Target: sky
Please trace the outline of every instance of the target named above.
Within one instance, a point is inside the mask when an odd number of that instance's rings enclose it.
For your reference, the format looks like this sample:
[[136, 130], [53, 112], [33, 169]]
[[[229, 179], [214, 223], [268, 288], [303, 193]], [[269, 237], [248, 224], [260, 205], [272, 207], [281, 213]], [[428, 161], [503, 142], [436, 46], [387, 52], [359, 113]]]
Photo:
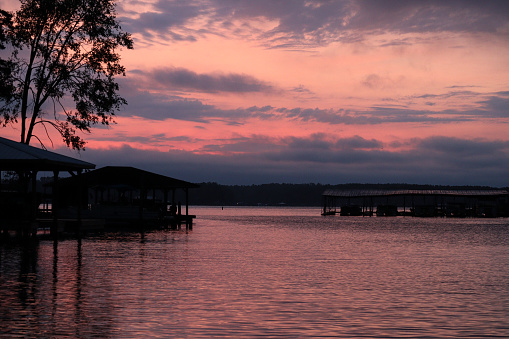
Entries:
[[[116, 115], [116, 125], [96, 128], [82, 137], [88, 142], [85, 151], [77, 152], [65, 149], [58, 137], [47, 140], [45, 132], [38, 131], [48, 149], [102, 166], [133, 166], [188, 181], [243, 185], [271, 183], [408, 183], [412, 184], [509, 186], [509, 1], [473, 0], [348, 0], [326, 1], [288, 0], [196, 0], [176, 1], [122, 0], [117, 2], [117, 17], [125, 31], [134, 37], [134, 50], [121, 50], [122, 63], [127, 69], [126, 77], [118, 77], [120, 93], [128, 102]], [[16, 128], [2, 128], [2, 135], [18, 139]], [[17, 2], [1, 0], [0, 8], [13, 9]]]

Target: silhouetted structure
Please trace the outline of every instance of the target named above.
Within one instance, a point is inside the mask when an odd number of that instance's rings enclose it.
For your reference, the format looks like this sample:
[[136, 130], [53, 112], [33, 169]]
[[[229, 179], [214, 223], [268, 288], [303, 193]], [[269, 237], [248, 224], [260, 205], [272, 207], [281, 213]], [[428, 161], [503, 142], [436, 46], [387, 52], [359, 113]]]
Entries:
[[[55, 236], [63, 232], [77, 234], [91, 230], [102, 230], [106, 226], [120, 226], [124, 230], [126, 226], [135, 225], [143, 228], [155, 226], [168, 225], [179, 228], [182, 223], [191, 229], [194, 216], [189, 214], [189, 189], [199, 187], [195, 184], [130, 167], [106, 167], [85, 173], [82, 171], [96, 168], [93, 164], [0, 137], [0, 234], [7, 235], [12, 232], [24, 236], [35, 235], [38, 229], [49, 229], [51, 234]], [[45, 190], [38, 189], [37, 177], [40, 172], [53, 172], [53, 181], [45, 186]], [[3, 172], [16, 172], [16, 180], [1, 180]], [[70, 173], [71, 177], [59, 179], [60, 172]], [[51, 193], [45, 194], [49, 186]]]
[[386, 216], [407, 215], [425, 217], [433, 217], [437, 216], [448, 217], [496, 217], [509, 216], [509, 191], [501, 189], [488, 189], [456, 190], [450, 189], [408, 190], [404, 189], [352, 190], [330, 189], [322, 193], [323, 205], [322, 215], [333, 215], [337, 213], [344, 215], [369, 215]]
[[[191, 229], [194, 216], [189, 214], [189, 189], [199, 187], [198, 185], [188, 182], [135, 168], [131, 167], [109, 166], [85, 173], [79, 178], [67, 178], [59, 181], [58, 191], [62, 192], [61, 199], [58, 203], [65, 209], [65, 213], [70, 217], [81, 207], [83, 218], [104, 220], [106, 227], [124, 227], [133, 225], [137, 227], [164, 226], [168, 225], [179, 228], [182, 223]], [[184, 193], [183, 202], [177, 199], [177, 191]], [[185, 208], [182, 212], [182, 203]]]
[[[75, 176], [79, 177], [83, 170], [96, 168], [94, 164], [72, 158], [0, 137], [0, 233], [11, 231], [26, 235], [33, 234], [37, 229], [36, 219], [38, 207], [41, 201], [41, 193], [36, 190], [37, 173], [42, 172], [52, 172], [56, 183], [60, 172], [67, 172]], [[11, 171], [16, 173], [19, 179], [14, 182], [6, 183], [1, 180], [1, 171]], [[59, 192], [54, 190], [52, 194], [54, 201]], [[57, 212], [53, 214], [54, 219], [52, 224], [56, 224]], [[53, 205], [54, 212], [58, 210], [57, 205]]]

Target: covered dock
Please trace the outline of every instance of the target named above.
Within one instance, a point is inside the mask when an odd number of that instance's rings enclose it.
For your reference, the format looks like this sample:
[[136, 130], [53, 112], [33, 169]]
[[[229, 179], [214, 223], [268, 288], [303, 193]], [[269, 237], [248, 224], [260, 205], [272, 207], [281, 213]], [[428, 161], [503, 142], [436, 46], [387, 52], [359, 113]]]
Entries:
[[323, 206], [322, 215], [333, 215], [338, 214], [346, 216], [393, 216], [402, 215], [428, 217], [500, 217], [509, 216], [509, 192], [504, 189], [328, 189], [322, 195]]
[[[84, 170], [94, 169], [95, 165], [90, 163], [7, 139], [0, 137], [0, 233], [4, 235], [12, 231], [22, 235], [33, 235], [37, 230], [39, 223], [38, 209], [43, 197], [37, 186], [37, 175], [42, 172], [50, 172], [53, 177], [53, 182], [57, 182], [60, 173], [64, 172], [79, 177]], [[58, 212], [58, 205], [52, 204], [52, 218], [48, 223], [53, 227], [57, 224]], [[6, 180], [2, 174], [14, 172], [17, 176], [16, 180]], [[53, 201], [58, 193], [55, 189], [52, 193]]]
[[[9, 237], [13, 234], [23, 237], [35, 236], [41, 229], [55, 236], [61, 233], [80, 234], [84, 232], [102, 230], [109, 226], [114, 226], [124, 230], [135, 224], [137, 230], [164, 225], [179, 228], [184, 224], [188, 228], [192, 228], [192, 222], [195, 217], [189, 213], [189, 189], [199, 187], [195, 184], [131, 167], [120, 167], [110, 166], [95, 170], [95, 165], [90, 163], [0, 137], [0, 236]], [[41, 176], [46, 179], [44, 186], [41, 180]], [[50, 176], [45, 176], [43, 172], [49, 172]]]
[[192, 228], [192, 223], [195, 216], [189, 213], [189, 189], [200, 187], [193, 183], [150, 172], [132, 167], [114, 166], [108, 166], [85, 173], [79, 178], [69, 178], [60, 180], [57, 190], [62, 193], [60, 196], [62, 200], [57, 203], [64, 209], [64, 213], [71, 217], [77, 209], [81, 209], [83, 217], [90, 219], [101, 219], [105, 221], [106, 227], [149, 226], [167, 226], [179, 228], [181, 224], [185, 224], [187, 228]]

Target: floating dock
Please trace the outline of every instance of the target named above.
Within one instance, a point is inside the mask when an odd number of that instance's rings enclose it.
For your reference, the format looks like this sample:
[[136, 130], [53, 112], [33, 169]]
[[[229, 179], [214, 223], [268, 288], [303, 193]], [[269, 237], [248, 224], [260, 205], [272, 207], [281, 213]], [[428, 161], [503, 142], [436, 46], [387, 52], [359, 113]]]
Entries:
[[509, 192], [504, 189], [497, 189], [447, 190], [442, 189], [430, 190], [409, 190], [401, 189], [397, 190], [381, 189], [377, 190], [361, 189], [354, 190], [346, 189], [328, 189], [322, 195], [323, 206], [322, 215], [363, 216], [398, 216], [396, 215], [423, 217], [505, 217], [509, 216]]

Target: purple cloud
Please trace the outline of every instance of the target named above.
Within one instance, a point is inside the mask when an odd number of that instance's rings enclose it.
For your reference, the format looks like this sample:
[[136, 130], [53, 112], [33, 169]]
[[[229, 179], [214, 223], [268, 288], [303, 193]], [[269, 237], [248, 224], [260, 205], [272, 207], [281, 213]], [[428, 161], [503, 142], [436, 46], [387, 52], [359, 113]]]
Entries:
[[271, 92], [275, 90], [272, 86], [249, 75], [232, 73], [226, 74], [218, 73], [200, 74], [184, 68], [174, 68], [157, 69], [153, 71], [148, 75], [158, 83], [168, 88], [172, 88], [180, 90], [185, 90], [211, 93], [224, 92], [240, 93], [255, 92]]
[[[455, 110], [451, 109], [440, 111], [410, 109], [405, 107], [383, 106], [373, 106], [361, 110], [339, 109], [306, 108], [300, 107], [291, 108], [270, 106], [229, 109], [222, 109], [213, 105], [206, 104], [196, 99], [153, 93], [137, 89], [139, 79], [121, 79], [122, 92], [129, 103], [125, 111], [119, 114], [127, 116], [137, 116], [154, 120], [174, 119], [206, 123], [211, 119], [219, 119], [233, 125], [243, 124], [249, 118], [256, 118], [266, 120], [292, 119], [307, 122], [313, 121], [335, 125], [339, 124], [352, 125], [375, 125], [387, 123], [421, 122], [430, 123], [446, 123], [491, 118], [503, 118], [509, 116], [509, 92], [499, 92], [486, 94], [469, 91], [454, 91], [442, 94], [426, 94], [407, 98], [411, 100], [416, 99], [426, 99], [428, 107], [434, 105], [428, 100], [437, 100], [455, 97], [472, 99], [478, 98], [477, 103], [481, 106], [467, 110]], [[183, 86], [196, 87], [201, 87], [205, 90], [235, 90], [236, 81], [229, 81], [229, 77], [224, 78], [198, 74], [188, 71], [183, 71], [184, 75], [190, 74], [179, 80], [168, 79], [162, 71], [162, 81], [179, 83]], [[273, 88], [249, 77], [240, 77], [238, 90], [242, 89], [247, 90], [251, 87], [249, 81], [241, 82], [246, 79], [252, 79], [252, 88], [262, 90], [272, 90]], [[206, 84], [199, 85], [201, 75], [210, 80]]]
[[[304, 183], [346, 183], [350, 182], [373, 183], [403, 182], [421, 184], [476, 185], [507, 186], [506, 169], [509, 165], [509, 145], [503, 141], [471, 140], [440, 136], [410, 141], [411, 149], [402, 152], [375, 148], [381, 141], [353, 137], [350, 141], [352, 145], [348, 147], [348, 139], [329, 140], [323, 135], [313, 135], [308, 138], [296, 138], [280, 139], [276, 145], [273, 139], [257, 136], [253, 138], [240, 138], [227, 146], [210, 145], [206, 148], [213, 151], [223, 151], [227, 150], [226, 154], [198, 153], [172, 150], [167, 152], [140, 150], [127, 146], [116, 149], [102, 150], [91, 150], [81, 153], [82, 159], [96, 164], [100, 167], [107, 165], [120, 165], [133, 166], [194, 182], [217, 182], [223, 184], [260, 184], [273, 182]], [[373, 146], [359, 149], [356, 142]], [[340, 149], [335, 145], [344, 145]]]
[[[269, 0], [193, 0], [184, 2], [178, 1], [160, 1], [155, 4], [153, 11], [140, 14], [135, 20], [127, 17], [122, 20], [128, 27], [128, 31], [139, 32], [149, 35], [153, 32], [165, 35], [174, 40], [195, 40], [206, 34], [237, 34], [248, 38], [262, 40], [270, 48], [301, 48], [309, 46], [325, 45], [335, 41], [354, 42], [362, 40], [366, 35], [390, 32], [398, 34], [436, 32], [483, 32], [502, 36], [509, 20], [509, 2], [502, 0], [489, 0], [477, 1], [453, 0], [447, 1], [393, 0], [389, 1], [367, 0], [310, 1], [304, 0], [287, 1]], [[257, 28], [250, 28], [248, 21], [261, 18], [278, 22], [277, 26], [269, 30], [261, 31]], [[387, 45], [411, 43], [403, 38], [383, 43]], [[201, 18], [202, 26], [198, 28], [194, 26], [197, 18]]]

